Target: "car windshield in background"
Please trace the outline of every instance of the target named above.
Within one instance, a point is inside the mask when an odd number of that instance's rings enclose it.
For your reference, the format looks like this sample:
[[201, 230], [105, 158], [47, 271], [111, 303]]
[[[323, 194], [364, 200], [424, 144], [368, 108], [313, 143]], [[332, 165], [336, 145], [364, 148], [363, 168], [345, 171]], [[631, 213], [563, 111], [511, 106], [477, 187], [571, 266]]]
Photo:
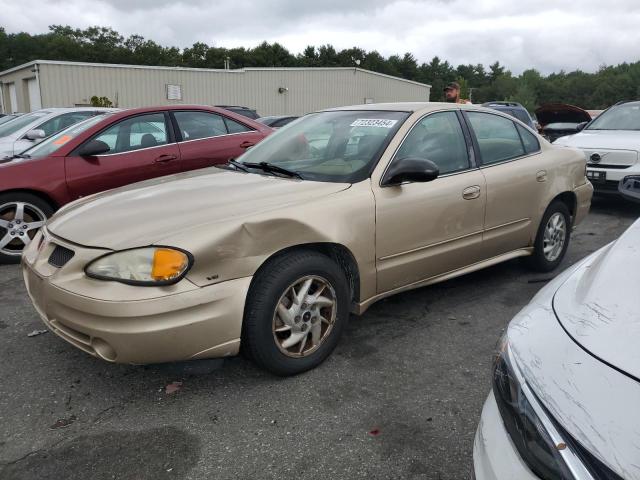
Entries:
[[308, 180], [342, 183], [354, 183], [367, 178], [394, 134], [410, 114], [406, 112], [388, 111], [331, 111], [310, 114], [271, 135], [240, 157], [239, 161], [247, 165], [264, 163], [293, 172]]
[[640, 130], [640, 102], [632, 102], [634, 103], [623, 104], [613, 107], [595, 118], [587, 128], [589, 130]]
[[41, 158], [46, 157], [89, 128], [103, 120], [110, 114], [99, 114], [88, 119], [71, 126], [63, 130], [41, 142], [21, 152], [20, 156], [27, 158]]
[[30, 124], [39, 118], [45, 117], [51, 112], [44, 111], [34, 112], [29, 114], [23, 115], [7, 123], [0, 126], [0, 138], [6, 136], [11, 135], [21, 129]]
[[7, 115], [3, 117], [0, 117], [0, 125], [1, 125], [13, 120], [19, 116], [17, 115]]

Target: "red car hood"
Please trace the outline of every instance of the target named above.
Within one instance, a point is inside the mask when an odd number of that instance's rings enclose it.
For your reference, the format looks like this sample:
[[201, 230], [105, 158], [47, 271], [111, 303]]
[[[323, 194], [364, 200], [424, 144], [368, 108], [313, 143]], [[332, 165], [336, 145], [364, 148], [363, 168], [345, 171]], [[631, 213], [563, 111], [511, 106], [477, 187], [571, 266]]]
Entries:
[[555, 123], [579, 123], [591, 121], [591, 117], [587, 111], [579, 107], [571, 105], [559, 103], [552, 103], [543, 105], [534, 111], [539, 124], [543, 127], [548, 124]]

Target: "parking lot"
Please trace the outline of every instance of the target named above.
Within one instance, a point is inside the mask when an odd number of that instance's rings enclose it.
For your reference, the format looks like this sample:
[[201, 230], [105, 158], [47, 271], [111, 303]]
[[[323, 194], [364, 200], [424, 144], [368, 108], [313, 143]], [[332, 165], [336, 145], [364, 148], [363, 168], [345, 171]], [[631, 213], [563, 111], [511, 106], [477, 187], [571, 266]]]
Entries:
[[[0, 359], [2, 366], [0, 405], [0, 477], [4, 479], [62, 478], [122, 479], [357, 478], [403, 478], [454, 479], [469, 477], [473, 438], [484, 399], [489, 391], [492, 347], [511, 318], [552, 275], [532, 274], [516, 260], [447, 282], [392, 297], [373, 306], [363, 317], [354, 317], [336, 352], [318, 368], [294, 378], [277, 378], [258, 369], [242, 358], [156, 366], [112, 365], [86, 355], [50, 333], [28, 336], [43, 328], [26, 294], [17, 265], [0, 266]], [[616, 238], [640, 213], [640, 207], [620, 200], [595, 198], [588, 218], [574, 233], [562, 269]]]

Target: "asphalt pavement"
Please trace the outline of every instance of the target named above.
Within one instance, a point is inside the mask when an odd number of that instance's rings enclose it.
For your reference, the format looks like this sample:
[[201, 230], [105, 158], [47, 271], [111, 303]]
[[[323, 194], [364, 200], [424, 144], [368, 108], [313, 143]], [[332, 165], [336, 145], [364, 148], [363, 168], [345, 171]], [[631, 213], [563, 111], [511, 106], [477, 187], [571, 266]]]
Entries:
[[575, 231], [561, 269], [551, 274], [531, 274], [519, 259], [443, 283], [401, 294], [375, 304], [363, 317], [352, 317], [347, 331], [333, 355], [320, 368], [293, 378], [277, 378], [258, 369], [243, 358], [150, 366], [112, 365], [86, 355], [44, 329], [25, 292], [18, 265], [0, 267], [0, 479], [12, 479], [220, 479], [467, 479], [470, 473], [473, 438], [483, 403], [490, 389], [490, 362], [496, 341], [514, 314], [555, 274], [619, 236], [640, 214], [640, 206], [613, 199], [595, 199], [589, 216]]

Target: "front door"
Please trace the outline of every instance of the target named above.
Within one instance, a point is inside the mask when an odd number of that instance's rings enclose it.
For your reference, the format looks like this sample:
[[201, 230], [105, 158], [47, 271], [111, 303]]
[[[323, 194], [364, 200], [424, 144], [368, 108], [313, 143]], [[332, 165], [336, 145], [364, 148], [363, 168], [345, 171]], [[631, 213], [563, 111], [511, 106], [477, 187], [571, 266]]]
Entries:
[[390, 162], [400, 162], [407, 158], [416, 157], [429, 159], [438, 165], [440, 173], [438, 178], [428, 183], [407, 183], [397, 186], [381, 187], [375, 184], [374, 191], [376, 202], [376, 246], [378, 285], [378, 293], [386, 292], [461, 268], [481, 260], [481, 248], [486, 198], [485, 177], [473, 164], [471, 157], [471, 146], [464, 133], [456, 111], [430, 113], [416, 123]]
[[105, 142], [110, 148], [107, 153], [91, 157], [80, 157], [76, 153], [82, 145], [65, 159], [67, 183], [72, 199], [152, 178], [180, 172], [180, 152], [170, 133], [168, 119], [162, 111], [130, 117], [110, 126], [87, 141], [98, 140]]

